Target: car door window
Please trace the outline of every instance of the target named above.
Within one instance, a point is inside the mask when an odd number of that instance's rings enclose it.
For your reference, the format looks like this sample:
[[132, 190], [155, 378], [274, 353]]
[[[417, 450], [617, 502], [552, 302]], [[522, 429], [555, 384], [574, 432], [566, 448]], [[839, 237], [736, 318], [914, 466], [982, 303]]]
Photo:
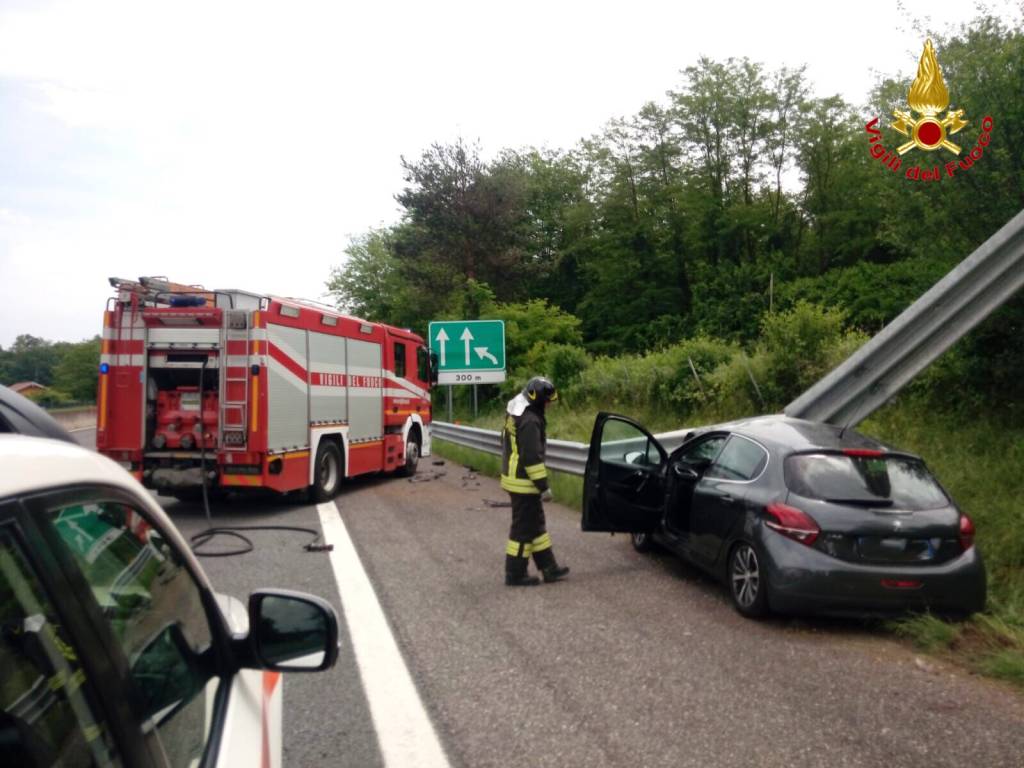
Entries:
[[72, 644], [43, 588], [9, 529], [0, 528], [0, 698], [0, 764], [7, 766], [113, 766], [121, 764], [108, 729], [96, 707], [91, 684], [80, 664], [77, 650]]
[[678, 459], [684, 463], [694, 465], [703, 463], [705, 464], [709, 463], [716, 457], [726, 440], [726, 436], [722, 435], [717, 435], [701, 439], [681, 452]]
[[768, 461], [768, 454], [759, 444], [737, 435], [733, 435], [705, 474], [705, 478], [739, 481], [748, 481], [758, 476]]
[[640, 429], [630, 423], [616, 419], [610, 419], [604, 424], [601, 436], [600, 456], [602, 461], [623, 465], [657, 466], [661, 463], [662, 457], [657, 445]]
[[172, 766], [189, 766], [199, 763], [206, 746], [217, 684], [213, 637], [199, 588], [179, 555], [136, 510], [119, 502], [99, 502], [59, 507], [51, 512], [50, 520], [90, 588], [100, 610], [123, 653], [143, 705], [144, 730], [154, 726]]

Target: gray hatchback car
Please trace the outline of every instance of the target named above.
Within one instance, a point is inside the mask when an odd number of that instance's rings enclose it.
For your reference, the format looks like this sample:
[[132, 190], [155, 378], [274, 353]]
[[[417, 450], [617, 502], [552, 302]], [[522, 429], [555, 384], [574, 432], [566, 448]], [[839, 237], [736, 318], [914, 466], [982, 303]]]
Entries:
[[642, 552], [657, 543], [726, 582], [733, 606], [744, 616], [755, 617], [768, 613], [887, 614], [926, 609], [942, 614], [964, 616], [985, 608], [986, 578], [982, 559], [974, 543], [974, 527], [917, 456], [894, 449], [849, 429], [779, 416], [762, 417], [702, 428], [689, 433], [682, 444], [670, 453], [645, 428], [624, 416], [602, 413], [596, 418], [585, 475], [582, 530], [632, 533], [633, 546]]

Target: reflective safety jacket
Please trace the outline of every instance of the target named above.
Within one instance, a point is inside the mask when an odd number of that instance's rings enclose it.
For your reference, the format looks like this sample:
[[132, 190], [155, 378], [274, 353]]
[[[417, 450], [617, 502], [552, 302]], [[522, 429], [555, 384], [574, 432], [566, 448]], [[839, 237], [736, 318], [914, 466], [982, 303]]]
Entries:
[[532, 407], [528, 407], [518, 416], [506, 412], [506, 419], [502, 433], [502, 469], [500, 481], [502, 488], [510, 493], [525, 494], [538, 494], [548, 489], [548, 475], [544, 462], [545, 457], [546, 427], [544, 416]]

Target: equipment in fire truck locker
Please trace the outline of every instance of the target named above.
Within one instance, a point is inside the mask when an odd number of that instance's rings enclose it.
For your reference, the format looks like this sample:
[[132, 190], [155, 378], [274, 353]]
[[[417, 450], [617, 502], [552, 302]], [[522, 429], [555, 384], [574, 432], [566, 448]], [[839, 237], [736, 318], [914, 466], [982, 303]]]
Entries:
[[217, 394], [208, 390], [200, 394], [197, 386], [182, 386], [173, 391], [159, 391], [157, 395], [156, 424], [152, 445], [155, 449], [190, 450], [197, 447], [209, 450], [216, 448]]

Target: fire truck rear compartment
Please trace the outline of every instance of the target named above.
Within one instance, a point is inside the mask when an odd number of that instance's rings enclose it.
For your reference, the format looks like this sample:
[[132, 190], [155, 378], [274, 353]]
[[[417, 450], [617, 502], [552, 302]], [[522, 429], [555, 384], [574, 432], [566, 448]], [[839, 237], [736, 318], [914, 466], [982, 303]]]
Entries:
[[143, 478], [146, 484], [159, 490], [176, 491], [200, 486], [202, 481], [203, 448], [206, 452], [207, 480], [213, 486], [218, 475], [215, 469], [218, 437], [220, 373], [217, 352], [177, 352], [160, 350], [151, 352], [149, 358], [146, 405], [146, 446]]

